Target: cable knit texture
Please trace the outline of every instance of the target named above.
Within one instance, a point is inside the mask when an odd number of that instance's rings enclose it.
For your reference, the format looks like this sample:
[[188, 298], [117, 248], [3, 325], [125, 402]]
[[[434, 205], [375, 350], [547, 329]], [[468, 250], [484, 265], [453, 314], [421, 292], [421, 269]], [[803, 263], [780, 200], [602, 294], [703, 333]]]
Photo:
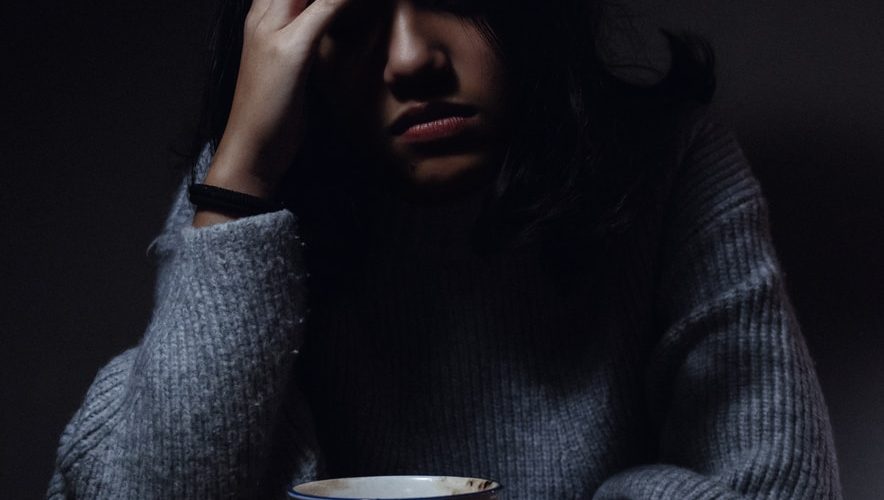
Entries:
[[[688, 127], [665, 209], [639, 220], [595, 276], [571, 293], [561, 294], [531, 246], [483, 260], [470, 251], [466, 231], [480, 204], [473, 198], [428, 207], [394, 199], [377, 209], [375, 237], [366, 242], [367, 275], [350, 289], [308, 305], [306, 269], [296, 215], [282, 211], [199, 229], [190, 228], [193, 211], [181, 189], [165, 227], [149, 251], [159, 263], [155, 310], [142, 342], [104, 366], [61, 438], [49, 498], [280, 498], [288, 482], [346, 475], [439, 474], [487, 477], [503, 482], [507, 499], [718, 499], [725, 498], [818, 499], [841, 498], [830, 425], [813, 366], [787, 298], [770, 237], [764, 200], [739, 146], [727, 129], [705, 116]], [[211, 155], [205, 151], [198, 164], [204, 172]]]

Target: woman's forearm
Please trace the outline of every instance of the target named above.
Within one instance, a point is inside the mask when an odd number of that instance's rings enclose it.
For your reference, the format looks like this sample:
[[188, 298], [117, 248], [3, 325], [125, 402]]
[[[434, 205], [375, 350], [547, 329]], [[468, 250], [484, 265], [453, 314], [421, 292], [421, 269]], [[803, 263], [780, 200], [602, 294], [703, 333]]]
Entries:
[[[267, 468], [282, 402], [287, 396], [294, 354], [300, 345], [306, 305], [302, 263], [295, 216], [285, 210], [210, 227], [170, 229], [158, 242], [157, 253], [161, 263], [154, 314], [141, 345], [112, 362], [99, 374], [83, 405], [66, 430], [59, 451], [57, 469], [49, 494], [54, 497], [127, 498], [233, 497], [262, 495], [283, 487], [280, 478], [267, 477]], [[294, 443], [290, 452], [300, 456], [287, 460], [314, 460], [313, 437], [306, 430], [301, 443]], [[303, 463], [304, 469], [315, 469], [315, 464]], [[310, 429], [308, 421], [300, 427]]]

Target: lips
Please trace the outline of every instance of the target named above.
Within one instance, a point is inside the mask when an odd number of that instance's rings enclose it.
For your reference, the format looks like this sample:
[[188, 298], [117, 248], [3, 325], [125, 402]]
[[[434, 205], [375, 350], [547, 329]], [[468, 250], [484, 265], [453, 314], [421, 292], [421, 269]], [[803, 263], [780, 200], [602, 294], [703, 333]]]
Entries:
[[403, 134], [411, 128], [418, 125], [430, 123], [451, 118], [467, 118], [475, 115], [477, 111], [474, 107], [461, 104], [446, 102], [431, 102], [413, 106], [405, 111], [390, 125], [389, 130], [392, 135], [399, 136]]

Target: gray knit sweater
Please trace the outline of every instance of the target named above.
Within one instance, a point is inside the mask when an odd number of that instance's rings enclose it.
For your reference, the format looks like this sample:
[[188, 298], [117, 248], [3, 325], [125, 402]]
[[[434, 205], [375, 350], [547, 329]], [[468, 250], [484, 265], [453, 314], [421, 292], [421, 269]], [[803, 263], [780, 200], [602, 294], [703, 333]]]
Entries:
[[[813, 366], [784, 290], [782, 275], [771, 244], [765, 206], [758, 184], [730, 132], [710, 119], [701, 119], [685, 132], [683, 150], [665, 210], [635, 224], [627, 244], [605, 261], [605, 277], [561, 295], [530, 247], [487, 260], [471, 254], [465, 231], [478, 206], [474, 198], [430, 207], [392, 200], [380, 213], [377, 237], [367, 244], [368, 278], [323, 303], [308, 302], [304, 249], [295, 215], [286, 210], [199, 229], [190, 228], [193, 211], [182, 189], [162, 233], [150, 248], [159, 265], [154, 315], [140, 345], [115, 358], [99, 372], [81, 407], [62, 435], [49, 498], [281, 498], [287, 482], [334, 476], [412, 473], [483, 476], [503, 482], [507, 499], [585, 499], [841, 498], [829, 421]], [[199, 162], [204, 171], [211, 155], [206, 151]]]

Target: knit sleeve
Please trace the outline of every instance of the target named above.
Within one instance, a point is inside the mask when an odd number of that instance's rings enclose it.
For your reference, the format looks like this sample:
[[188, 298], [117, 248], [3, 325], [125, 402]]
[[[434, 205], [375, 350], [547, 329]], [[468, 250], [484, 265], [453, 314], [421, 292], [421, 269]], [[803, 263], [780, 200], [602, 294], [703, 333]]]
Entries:
[[[159, 263], [154, 312], [140, 345], [118, 356], [99, 372], [81, 407], [62, 433], [48, 498], [229, 498], [282, 496], [292, 473], [307, 478], [314, 476], [318, 457], [308, 412], [288, 382], [301, 338], [306, 309], [302, 250], [294, 214], [285, 210], [198, 229], [189, 226], [194, 212], [187, 199], [183, 184], [161, 235], [152, 243], [150, 252]], [[207, 149], [199, 161], [204, 172], [210, 156]]]
[[597, 499], [716, 499], [727, 498], [826, 499], [842, 497], [827, 411], [809, 354], [784, 289], [783, 277], [771, 243], [765, 200], [738, 144], [728, 129], [707, 118], [697, 124], [674, 185], [672, 201], [664, 233], [658, 299], [662, 335], [653, 352], [646, 379], [651, 417], [658, 427], [657, 462], [624, 471], [606, 481], [596, 495]]

